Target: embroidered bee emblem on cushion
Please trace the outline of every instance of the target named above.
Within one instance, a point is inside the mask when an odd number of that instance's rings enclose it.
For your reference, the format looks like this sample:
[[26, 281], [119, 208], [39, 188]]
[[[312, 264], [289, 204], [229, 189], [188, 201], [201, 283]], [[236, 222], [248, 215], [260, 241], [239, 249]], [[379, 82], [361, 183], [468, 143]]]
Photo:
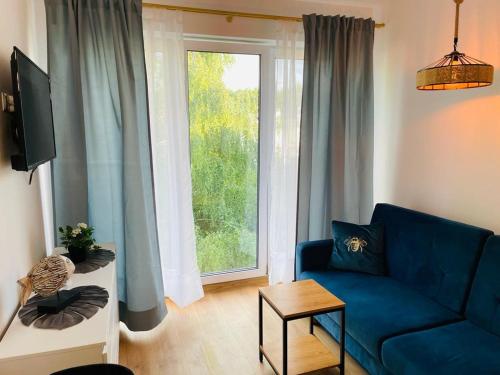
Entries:
[[357, 237], [349, 237], [343, 242], [347, 246], [349, 251], [354, 252], [363, 252], [363, 247], [367, 246], [367, 242], [361, 238]]

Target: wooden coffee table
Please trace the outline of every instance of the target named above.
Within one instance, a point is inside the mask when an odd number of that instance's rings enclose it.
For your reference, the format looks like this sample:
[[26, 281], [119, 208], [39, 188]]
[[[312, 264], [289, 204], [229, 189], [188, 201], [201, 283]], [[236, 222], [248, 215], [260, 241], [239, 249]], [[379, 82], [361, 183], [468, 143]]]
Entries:
[[[277, 374], [300, 374], [332, 367], [339, 367], [340, 373], [344, 375], [345, 359], [345, 303], [339, 299], [313, 280], [305, 280], [286, 284], [280, 284], [259, 289], [259, 358], [261, 363], [264, 356]], [[340, 330], [340, 355], [336, 356], [314, 335], [313, 326], [313, 315], [339, 311], [341, 315]], [[283, 336], [281, 341], [263, 345], [263, 298], [282, 319]], [[290, 320], [310, 317], [310, 334], [298, 337], [287, 338], [287, 324]]]

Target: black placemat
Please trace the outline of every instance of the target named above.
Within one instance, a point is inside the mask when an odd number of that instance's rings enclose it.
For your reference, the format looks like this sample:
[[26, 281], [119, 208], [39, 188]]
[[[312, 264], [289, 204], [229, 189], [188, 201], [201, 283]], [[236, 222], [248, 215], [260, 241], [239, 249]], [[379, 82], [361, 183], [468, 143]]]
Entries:
[[82, 322], [85, 318], [89, 319], [97, 313], [99, 309], [105, 307], [109, 299], [109, 295], [106, 289], [95, 285], [81, 286], [70, 290], [79, 291], [81, 294], [79, 299], [73, 302], [56, 314], [40, 314], [37, 309], [37, 303], [45, 297], [39, 296], [38, 295], [28, 299], [27, 303], [21, 308], [18, 314], [21, 321], [25, 326], [29, 326], [34, 322], [35, 327], [43, 329], [56, 329], [60, 330], [71, 327]]
[[[75, 273], [79, 273], [83, 274], [91, 272], [104, 267], [111, 262], [115, 260], [115, 254], [113, 251], [104, 249], [97, 249], [93, 250], [89, 250], [86, 260], [75, 264]], [[61, 254], [71, 259], [70, 253]]]

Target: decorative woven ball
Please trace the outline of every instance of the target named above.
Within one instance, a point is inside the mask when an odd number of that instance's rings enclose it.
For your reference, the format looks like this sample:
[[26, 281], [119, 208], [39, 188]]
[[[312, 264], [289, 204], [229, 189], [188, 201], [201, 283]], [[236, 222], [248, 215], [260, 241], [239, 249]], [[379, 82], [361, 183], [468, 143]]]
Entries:
[[43, 297], [47, 297], [54, 294], [65, 285], [66, 282], [75, 270], [75, 266], [69, 258], [59, 255], [55, 255], [53, 256], [45, 257], [31, 269], [27, 276], [17, 281], [23, 289], [21, 297], [21, 304], [24, 305], [27, 301], [32, 291]]
[[75, 267], [71, 260], [61, 255], [55, 255], [53, 256], [45, 257], [33, 267], [28, 276], [31, 280], [33, 291], [41, 296], [46, 297], [54, 294], [64, 286], [69, 277], [73, 274]]

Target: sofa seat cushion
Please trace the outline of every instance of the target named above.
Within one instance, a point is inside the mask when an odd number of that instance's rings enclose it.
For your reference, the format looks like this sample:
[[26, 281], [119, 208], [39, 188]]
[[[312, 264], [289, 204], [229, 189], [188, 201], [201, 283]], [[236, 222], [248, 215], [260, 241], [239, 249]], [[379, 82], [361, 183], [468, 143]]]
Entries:
[[389, 339], [382, 344], [382, 362], [389, 371], [394, 374], [414, 375], [421, 374], [445, 375], [452, 374], [500, 374], [500, 338], [474, 325], [468, 321], [463, 321], [428, 330], [411, 333]]
[[[389, 337], [403, 333], [456, 321], [463, 319], [455, 313], [403, 284], [391, 278], [360, 273], [341, 271], [310, 271], [299, 274], [299, 279], [314, 279], [346, 303], [346, 328], [348, 333], [374, 357], [380, 360], [380, 347], [383, 340]], [[332, 313], [331, 317], [338, 323], [339, 319], [338, 313]]]

